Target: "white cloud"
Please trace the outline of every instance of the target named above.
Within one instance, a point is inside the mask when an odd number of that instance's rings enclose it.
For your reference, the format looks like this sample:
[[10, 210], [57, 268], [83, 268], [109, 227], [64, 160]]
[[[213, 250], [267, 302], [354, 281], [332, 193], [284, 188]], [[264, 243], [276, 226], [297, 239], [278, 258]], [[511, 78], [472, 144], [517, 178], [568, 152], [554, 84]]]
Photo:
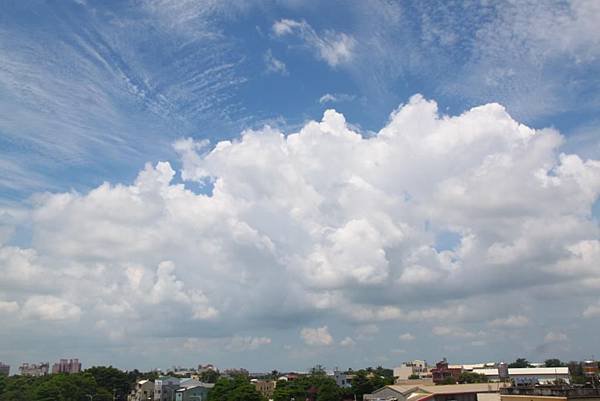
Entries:
[[399, 338], [402, 341], [411, 341], [415, 339], [416, 337], [412, 334], [407, 332], [400, 335]]
[[583, 316], [587, 318], [591, 318], [600, 316], [600, 302], [598, 302], [598, 303], [590, 305], [585, 308], [583, 312]]
[[303, 340], [307, 345], [316, 346], [324, 346], [332, 344], [334, 338], [330, 335], [327, 325], [322, 327], [314, 328], [303, 328], [300, 333]]
[[263, 57], [266, 67], [267, 72], [271, 73], [275, 73], [283, 75], [288, 75], [286, 64], [282, 61], [273, 56], [271, 49], [269, 49], [264, 55]]
[[559, 332], [550, 332], [545, 335], [544, 340], [547, 343], [561, 342], [565, 342], [569, 340], [566, 334]]
[[[30, 330], [31, 319], [65, 319], [84, 332], [93, 326], [97, 341], [163, 338], [208, 337], [217, 330], [229, 340], [256, 327], [302, 329], [302, 339], [313, 344], [334, 344], [328, 328], [361, 326], [351, 337], [357, 340], [373, 337], [377, 322], [435, 324], [434, 334], [477, 341], [482, 327], [514, 327], [526, 323], [522, 315], [511, 315], [511, 291], [518, 291], [520, 302], [536, 307], [535, 289], [542, 284], [565, 290], [579, 288], [571, 301], [583, 311], [586, 297], [595, 296], [594, 289], [580, 284], [598, 279], [597, 261], [599, 229], [589, 213], [600, 192], [600, 162], [558, 152], [562, 138], [555, 130], [534, 130], [513, 120], [499, 104], [478, 106], [458, 116], [439, 115], [436, 103], [416, 96], [393, 112], [387, 125], [369, 138], [354, 131], [341, 114], [328, 110], [321, 121], [311, 121], [297, 132], [285, 134], [274, 128], [243, 132], [242, 137], [210, 145], [187, 139], [174, 144], [183, 164], [179, 183], [169, 162], [146, 165], [132, 184], [103, 184], [85, 193], [41, 194], [33, 199], [31, 247], [0, 246], [0, 297], [9, 309], [19, 305], [24, 330]], [[436, 250], [436, 236], [449, 230], [460, 238], [451, 250]], [[267, 340], [246, 333], [230, 347], [249, 349]], [[198, 194], [186, 186], [192, 180], [212, 189]], [[331, 319], [330, 325], [311, 329], [314, 317]], [[540, 308], [531, 311], [541, 322], [550, 311]], [[583, 315], [594, 316], [595, 310], [590, 306]], [[124, 332], [112, 332], [109, 327], [125, 327]], [[467, 328], [459, 327], [466, 319], [473, 324]], [[488, 324], [490, 316], [501, 316]]]
[[253, 350], [257, 349], [262, 346], [271, 344], [272, 341], [271, 338], [265, 337], [255, 337], [248, 336], [244, 337], [233, 337], [230, 342], [225, 349], [236, 351], [240, 351]]
[[222, 338], [188, 338], [183, 342], [183, 346], [186, 350], [207, 351], [216, 349], [223, 349], [227, 351], [237, 352], [252, 351], [264, 346], [270, 345], [272, 342], [271, 338], [267, 337], [242, 336], [236, 335], [235, 336]]
[[441, 326], [433, 326], [432, 333], [437, 336], [446, 337], [472, 338], [485, 335], [481, 332], [476, 333], [471, 331], [466, 330], [459, 326], [445, 326], [439, 325]]
[[340, 345], [344, 347], [352, 347], [352, 346], [356, 345], [356, 341], [354, 340], [350, 337], [345, 337], [344, 339], [340, 341]]
[[330, 94], [332, 93], [327, 93], [325, 94], [319, 98], [319, 102], [320, 104], [331, 103], [344, 102], [351, 101], [355, 99], [355, 96], [353, 95], [346, 94], [342, 93]]
[[332, 30], [327, 30], [320, 34], [315, 31], [310, 24], [303, 20], [299, 21], [287, 19], [281, 19], [273, 24], [272, 30], [276, 36], [296, 35], [310, 47], [313, 48], [319, 58], [326, 62], [329, 66], [334, 67], [350, 62], [354, 55], [353, 51], [356, 45], [356, 40], [350, 35], [343, 33], [339, 33]]
[[53, 296], [48, 295], [44, 296], [31, 296], [24, 304], [22, 310], [22, 316], [27, 319], [54, 320], [66, 320], [79, 319], [82, 310], [76, 305], [66, 300]]
[[514, 328], [523, 327], [529, 325], [530, 321], [526, 316], [520, 315], [511, 315], [505, 318], [498, 318], [493, 320], [489, 322], [489, 325], [493, 327], [508, 328]]
[[2, 314], [11, 315], [15, 313], [19, 310], [19, 306], [17, 302], [12, 301], [10, 302], [4, 301], [0, 301], [0, 314]]

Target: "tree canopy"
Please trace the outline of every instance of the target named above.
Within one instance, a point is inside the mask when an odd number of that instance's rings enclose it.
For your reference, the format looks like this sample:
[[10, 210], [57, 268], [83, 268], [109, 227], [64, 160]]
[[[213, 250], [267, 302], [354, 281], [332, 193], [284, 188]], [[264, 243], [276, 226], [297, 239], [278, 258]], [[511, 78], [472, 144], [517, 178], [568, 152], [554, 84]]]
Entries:
[[525, 368], [530, 367], [532, 366], [527, 359], [523, 358], [517, 358], [516, 360], [508, 365], [509, 368]]

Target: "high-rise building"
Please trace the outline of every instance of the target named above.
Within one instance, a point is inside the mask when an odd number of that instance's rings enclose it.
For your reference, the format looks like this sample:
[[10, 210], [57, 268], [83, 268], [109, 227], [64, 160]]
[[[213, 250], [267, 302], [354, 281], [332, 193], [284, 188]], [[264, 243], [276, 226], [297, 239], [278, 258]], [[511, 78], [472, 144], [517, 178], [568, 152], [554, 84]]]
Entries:
[[52, 374], [61, 373], [79, 373], [81, 370], [81, 364], [78, 359], [61, 359], [58, 363], [53, 364], [52, 369]]
[[23, 376], [30, 376], [35, 377], [44, 376], [48, 374], [49, 368], [49, 362], [40, 362], [39, 364], [31, 363], [23, 363], [19, 368], [19, 374]]
[[9, 376], [10, 370], [10, 366], [1, 362], [0, 363], [0, 375], [2, 375]]

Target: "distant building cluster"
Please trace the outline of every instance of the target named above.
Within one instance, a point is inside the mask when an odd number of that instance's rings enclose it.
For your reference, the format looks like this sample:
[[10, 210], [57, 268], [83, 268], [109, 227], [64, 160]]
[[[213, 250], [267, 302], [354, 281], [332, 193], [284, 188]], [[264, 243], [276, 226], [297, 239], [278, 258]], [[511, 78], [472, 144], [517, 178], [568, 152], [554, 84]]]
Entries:
[[81, 370], [81, 364], [78, 359], [61, 359], [58, 363], [53, 364], [52, 371], [53, 374], [64, 373], [79, 373]]
[[[599, 366], [598, 362], [590, 360], [575, 364], [580, 371], [577, 375], [590, 378], [592, 385], [579, 384], [575, 385], [571, 384], [571, 375], [569, 367], [563, 366], [549, 367], [542, 363], [524, 364], [528, 367], [511, 367], [503, 362], [491, 362], [475, 364], [450, 364], [445, 358], [431, 367], [424, 361], [417, 360], [404, 363], [394, 369], [395, 384], [385, 386], [369, 394], [364, 394], [363, 401], [577, 401], [600, 401], [600, 390], [597, 385]], [[468, 378], [482, 382], [467, 382]]]
[[[441, 361], [437, 362], [435, 366], [429, 366], [425, 361], [417, 360], [404, 363], [400, 366], [393, 369], [396, 383], [401, 383], [412, 380], [429, 380], [434, 384], [440, 384], [459, 381], [461, 374], [466, 373], [473, 373], [484, 376], [488, 382], [512, 381], [517, 384], [528, 384], [533, 385], [542, 384], [570, 383], [569, 367], [545, 367], [541, 364], [533, 364], [533, 367], [521, 368], [509, 368], [505, 362], [491, 362], [475, 364], [449, 364], [445, 358]], [[591, 374], [597, 374], [598, 365], [595, 361], [586, 365], [584, 361], [584, 370], [587, 365]]]
[[[528, 362], [522, 358], [509, 365], [504, 362], [489, 362], [473, 364], [450, 364], [445, 358], [433, 365], [428, 364], [425, 360], [406, 361], [392, 370], [381, 368], [362, 371], [343, 371], [337, 368], [326, 372], [320, 365], [311, 371], [328, 376], [340, 388], [350, 390], [343, 393], [350, 397], [354, 390], [353, 381], [358, 375], [369, 380], [374, 378], [390, 380], [393, 373], [394, 384], [386, 385], [362, 396], [361, 400], [354, 395], [354, 401], [600, 401], [600, 391], [598, 383], [599, 363], [595, 361], [571, 362], [568, 367], [557, 360], [548, 360], [545, 364]], [[219, 378], [245, 377], [266, 400], [273, 400], [279, 383], [299, 380], [310, 372], [289, 372], [251, 373], [244, 369], [227, 369], [221, 372], [211, 363], [194, 368], [174, 367], [165, 374], [155, 371], [159, 376], [152, 380], [138, 380], [127, 397], [127, 401], [206, 401], [215, 381]], [[81, 364], [78, 359], [61, 359], [52, 365], [51, 374], [74, 374], [81, 372]], [[24, 363], [19, 367], [19, 375], [38, 377], [48, 375], [50, 366], [48, 362]], [[0, 374], [10, 375], [10, 367], [0, 361]], [[316, 394], [309, 394], [305, 401], [316, 401]]]
[[78, 359], [61, 359], [52, 365], [52, 368], [50, 372], [50, 365], [49, 362], [30, 363], [22, 363], [18, 369], [20, 374], [18, 375], [34, 377], [46, 376], [51, 372], [53, 374], [64, 373], [77, 373], [81, 372], [81, 364]]

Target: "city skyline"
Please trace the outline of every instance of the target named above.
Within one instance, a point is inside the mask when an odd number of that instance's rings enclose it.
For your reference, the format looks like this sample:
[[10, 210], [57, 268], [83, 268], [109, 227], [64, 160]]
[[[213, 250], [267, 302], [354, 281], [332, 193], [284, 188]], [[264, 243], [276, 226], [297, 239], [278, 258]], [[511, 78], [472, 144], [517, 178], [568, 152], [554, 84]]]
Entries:
[[57, 2], [29, 0], [0, 4], [0, 319], [0, 360], [15, 368], [23, 361], [44, 361], [74, 354], [88, 366], [112, 364], [124, 369], [208, 363], [230, 367], [298, 369], [321, 363], [347, 367], [386, 366], [417, 358], [471, 361], [557, 358], [584, 360], [600, 354], [596, 334], [600, 329], [600, 73], [600, 3], [596, 1], [481, 2], [364, 2], [159, 0], [127, 1], [75, 0]]

